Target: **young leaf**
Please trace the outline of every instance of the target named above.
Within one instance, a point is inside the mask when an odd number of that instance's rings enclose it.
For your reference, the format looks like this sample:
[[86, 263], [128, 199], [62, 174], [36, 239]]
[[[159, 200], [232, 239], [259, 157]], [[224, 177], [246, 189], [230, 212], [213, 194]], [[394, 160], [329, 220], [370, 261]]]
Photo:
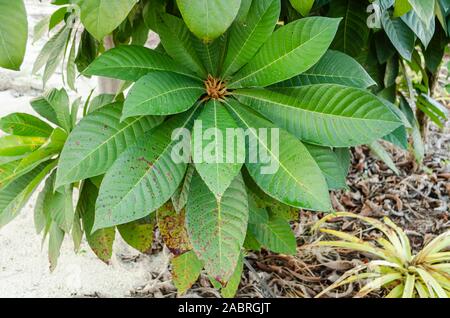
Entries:
[[54, 129], [48, 124], [35, 116], [24, 113], [13, 113], [0, 119], [0, 129], [9, 134], [20, 136], [41, 137], [49, 137]]
[[240, 8], [241, 0], [229, 0], [225, 2], [220, 0], [177, 0], [177, 3], [184, 20], [191, 31], [198, 37], [205, 42], [209, 42], [215, 39], [225, 32], [232, 23], [236, 17]]
[[24, 155], [31, 152], [35, 150], [45, 143], [46, 139], [41, 137], [28, 137], [12, 135], [0, 137], [0, 156], [8, 157], [12, 157]]
[[237, 265], [241, 249], [245, 240], [248, 218], [248, 205], [246, 189], [241, 175], [239, 174], [234, 180], [219, 201], [218, 201], [202, 180], [198, 174], [194, 174], [192, 182], [191, 191], [188, 201], [186, 211], [186, 223], [187, 229], [193, 248], [199, 259], [203, 261], [206, 271], [215, 279], [223, 284], [229, 281]]
[[63, 89], [60, 90], [54, 89], [41, 96], [34, 99], [30, 102], [33, 109], [40, 115], [51, 122], [63, 128], [68, 132], [70, 132], [72, 125], [72, 121], [70, 113], [69, 104], [69, 98], [66, 91]]
[[290, 227], [288, 222], [284, 219], [276, 216], [272, 216], [267, 223], [249, 224], [249, 230], [253, 233], [255, 237], [261, 244], [272, 252], [286, 254], [295, 255], [297, 245], [295, 237]]
[[382, 137], [399, 127], [402, 123], [377, 97], [365, 91], [360, 89], [330, 84], [320, 84], [293, 88], [279, 89], [275, 91], [260, 89], [246, 89], [238, 90], [234, 93], [242, 103], [250, 106], [274, 122], [280, 127], [284, 128], [302, 140], [314, 144], [333, 147], [345, 147], [369, 143]]
[[258, 1], [251, 1], [251, 6], [245, 20], [235, 22], [230, 30], [228, 49], [224, 64], [222, 73], [225, 78], [237, 72], [242, 67], [249, 62], [272, 33], [279, 18], [281, 5], [279, 0], [260, 0]]
[[88, 179], [83, 185], [77, 207], [77, 212], [82, 217], [84, 229], [88, 243], [92, 250], [102, 262], [108, 263], [112, 256], [112, 249], [115, 236], [115, 228], [113, 227], [105, 228], [97, 231], [93, 231], [93, 226], [95, 217], [95, 204], [98, 194], [98, 188], [91, 182]]
[[130, 91], [125, 101], [122, 118], [123, 119], [133, 116], [148, 115], [169, 115], [184, 112], [193, 106], [195, 102], [205, 91], [203, 83], [184, 76], [171, 73], [161, 72], [155, 72], [146, 75], [137, 81]]
[[155, 223], [153, 218], [147, 217], [142, 219], [138, 220], [125, 224], [119, 225], [117, 228], [121, 236], [127, 244], [134, 248], [142, 253], [148, 253], [152, 248]]
[[80, 6], [81, 12], [80, 17], [82, 22], [85, 27], [96, 39], [100, 41], [107, 35], [117, 28], [127, 16], [138, 0], [90, 0], [88, 1], [82, 1]]
[[123, 151], [129, 146], [135, 143], [148, 131], [162, 122], [163, 118], [159, 117], [143, 116], [134, 118], [130, 118], [122, 122], [120, 120], [122, 109], [122, 104], [118, 103], [114, 103], [104, 107], [95, 112], [88, 115], [81, 121], [69, 136], [61, 154], [56, 182], [56, 187], [92, 177], [105, 173]]
[[197, 257], [194, 251], [189, 251], [172, 259], [171, 263], [172, 265], [172, 279], [177, 289], [179, 294], [182, 295], [195, 283], [200, 275], [203, 266], [201, 262]]
[[351, 57], [338, 51], [328, 50], [318, 63], [308, 70], [297, 76], [283, 82], [274, 85], [277, 87], [295, 87], [316, 84], [328, 83], [360, 88], [366, 88], [377, 84], [376, 83], [359, 63]]
[[134, 146], [128, 148], [114, 163], [107, 173], [102, 183], [96, 206], [96, 217], [94, 229], [102, 228], [131, 222], [145, 217], [160, 207], [170, 199], [180, 184], [186, 171], [187, 163], [183, 161], [179, 162], [172, 161], [172, 151], [175, 145], [180, 144], [179, 138], [183, 138], [184, 128], [189, 129], [197, 113], [198, 105], [194, 109], [180, 116], [175, 116], [156, 129], [154, 129], [147, 134]]
[[[317, 164], [302, 143], [296, 138], [285, 131], [276, 127], [271, 123], [253, 114], [237, 102], [231, 101], [226, 104], [243, 129], [254, 128], [250, 131], [252, 140], [246, 140], [247, 154], [246, 166], [250, 174], [260, 188], [268, 195], [290, 206], [322, 211], [329, 211], [331, 207], [326, 181]], [[248, 154], [258, 154], [265, 153], [268, 158], [260, 158], [252, 161]], [[266, 139], [261, 134], [256, 134], [255, 130], [260, 128], [268, 130]], [[275, 133], [278, 132], [278, 140]], [[280, 150], [276, 154], [275, 149]], [[268, 140], [272, 140], [271, 145]]]
[[175, 211], [173, 206], [169, 201], [167, 203], [157, 210], [157, 217], [158, 227], [162, 238], [165, 244], [169, 249], [173, 255], [177, 256], [186, 253], [192, 249], [185, 226], [185, 211], [183, 210], [178, 213]]
[[[245, 146], [240, 138], [226, 139], [228, 131], [228, 129], [236, 129], [238, 126], [223, 104], [215, 100], [212, 100], [203, 107], [203, 110], [198, 119], [201, 124], [198, 132], [195, 124], [194, 128], [195, 132], [192, 139], [193, 145], [193, 159], [196, 169], [210, 190], [214, 193], [217, 198], [221, 197], [239, 172], [245, 159]], [[209, 136], [208, 132], [215, 132]]]
[[381, 144], [377, 142], [372, 142], [369, 147], [373, 153], [393, 171], [396, 175], [399, 175], [399, 171], [392, 159], [390, 155], [384, 148]]
[[83, 71], [83, 75], [90, 76], [94, 75], [114, 78], [129, 81], [136, 81], [143, 76], [154, 71], [165, 71], [172, 72], [192, 77], [195, 77], [190, 70], [177, 63], [169, 57], [164, 54], [159, 53], [153, 50], [140, 46], [124, 45], [110, 50], [102, 54]]
[[308, 16], [314, 4], [315, 0], [290, 0], [291, 5], [300, 13], [301, 13], [303, 17], [304, 17]]
[[402, 16], [411, 10], [412, 8], [411, 3], [410, 5], [409, 0], [395, 0], [394, 13], [394, 17], [400, 17]]
[[26, 10], [23, 0], [17, 0], [13, 1], [7, 0], [0, 0], [0, 50], [0, 67], [18, 71], [22, 63], [25, 53], [28, 35], [28, 26]]
[[229, 87], [233, 88], [257, 86], [267, 86], [281, 81], [286, 80], [307, 70], [317, 63], [326, 51], [335, 35], [340, 21], [340, 19], [335, 19], [320, 17], [311, 17], [298, 20], [280, 28], [272, 34], [252, 60], [238, 72], [230, 82]]

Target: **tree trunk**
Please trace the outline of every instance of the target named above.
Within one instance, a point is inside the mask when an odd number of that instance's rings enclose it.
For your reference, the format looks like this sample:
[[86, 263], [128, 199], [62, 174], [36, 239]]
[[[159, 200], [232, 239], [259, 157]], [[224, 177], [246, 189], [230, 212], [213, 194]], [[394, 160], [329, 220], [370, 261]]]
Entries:
[[[102, 94], [115, 94], [118, 92], [120, 85], [121, 84], [119, 80], [112, 79], [101, 77], [99, 77], [98, 80], [99, 88], [99, 92]], [[114, 48], [114, 43], [112, 35], [107, 35], [109, 36], [106, 36], [103, 42], [104, 47], [106, 51], [110, 49]]]

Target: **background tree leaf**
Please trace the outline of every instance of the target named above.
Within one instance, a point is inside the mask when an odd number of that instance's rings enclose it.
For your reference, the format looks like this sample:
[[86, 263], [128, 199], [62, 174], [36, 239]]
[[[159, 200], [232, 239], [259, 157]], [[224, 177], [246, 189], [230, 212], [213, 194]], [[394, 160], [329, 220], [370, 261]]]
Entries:
[[9, 134], [20, 136], [43, 137], [49, 137], [54, 129], [50, 125], [38, 118], [32, 115], [24, 113], [12, 113], [0, 119], [0, 129]]

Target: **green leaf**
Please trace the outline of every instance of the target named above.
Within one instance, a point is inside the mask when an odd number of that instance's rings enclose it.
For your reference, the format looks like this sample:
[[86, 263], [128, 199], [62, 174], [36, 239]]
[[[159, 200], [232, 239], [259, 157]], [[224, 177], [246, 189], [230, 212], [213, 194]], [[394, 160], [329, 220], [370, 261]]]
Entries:
[[241, 102], [252, 107], [266, 116], [280, 127], [284, 128], [302, 140], [314, 144], [335, 147], [345, 147], [369, 143], [386, 135], [401, 125], [401, 121], [375, 96], [365, 91], [360, 89], [330, 84], [321, 84], [294, 88], [280, 89], [276, 92], [262, 89], [244, 89], [233, 92]]
[[359, 63], [351, 57], [338, 51], [328, 50], [318, 63], [304, 73], [285, 81], [274, 85], [280, 87], [295, 87], [316, 84], [328, 83], [360, 88], [366, 88], [377, 84], [376, 83]]
[[44, 214], [50, 216], [53, 221], [57, 224], [60, 229], [67, 233], [70, 233], [72, 229], [75, 211], [74, 211], [72, 194], [73, 195], [73, 187], [68, 185], [61, 189], [62, 190], [55, 191], [54, 187], [50, 193], [49, 191], [44, 199]]
[[183, 210], [187, 202], [188, 195], [190, 190], [191, 180], [195, 169], [193, 165], [189, 165], [183, 181], [181, 185], [176, 191], [172, 197], [172, 201], [174, 209], [179, 213]]
[[435, 32], [435, 27], [434, 14], [432, 17], [432, 21], [427, 25], [419, 17], [415, 11], [411, 11], [400, 17], [406, 24], [417, 36], [423, 44], [426, 49], [431, 40]]
[[182, 295], [196, 282], [199, 277], [202, 270], [203, 266], [201, 262], [197, 257], [194, 251], [189, 251], [172, 259], [171, 263], [172, 265], [172, 279], [177, 289], [179, 294]]
[[193, 71], [201, 77], [206, 77], [207, 73], [200, 59], [194, 46], [195, 38], [193, 34], [189, 30], [182, 19], [176, 17], [168, 14], [163, 14], [160, 19], [157, 20], [157, 30], [164, 48], [168, 55], [181, 65], [186, 65], [186, 67]]
[[431, 21], [434, 21], [435, 7], [435, 1], [412, 0], [411, 0], [409, 0], [409, 4], [410, 3], [414, 10], [420, 18], [425, 24], [428, 28], [430, 25]]
[[146, 134], [136, 145], [128, 148], [114, 163], [107, 173], [102, 183], [96, 209], [96, 219], [94, 228], [97, 229], [132, 222], [148, 215], [160, 207], [170, 199], [180, 184], [186, 171], [187, 165], [184, 161], [177, 163], [172, 160], [172, 151], [179, 142], [180, 137], [183, 137], [183, 128], [190, 128], [198, 110], [198, 105], [194, 109], [182, 115], [173, 117], [162, 125]]
[[7, 68], [13, 70], [19, 70], [24, 58], [28, 35], [28, 26], [26, 9], [23, 0], [17, 0], [13, 1], [7, 0], [0, 0], [0, 67]]
[[319, 167], [324, 175], [328, 185], [329, 189], [335, 190], [342, 189], [346, 187], [346, 183], [347, 171], [340, 166], [340, 161], [336, 153], [330, 148], [326, 147], [322, 147], [308, 144], [304, 144], [307, 149], [317, 163]]
[[101, 94], [97, 96], [96, 96], [91, 100], [89, 104], [88, 113], [91, 113], [97, 110], [114, 102], [115, 96], [116, 95], [110, 94]]
[[20, 136], [43, 137], [49, 137], [54, 129], [48, 124], [35, 116], [24, 113], [13, 113], [0, 119], [0, 129], [9, 134]]
[[53, 272], [56, 268], [58, 259], [60, 255], [60, 251], [64, 238], [65, 232], [54, 222], [52, 222], [50, 226], [49, 237], [48, 255], [50, 266], [50, 271]]
[[290, 0], [291, 5], [300, 13], [305, 17], [308, 16], [314, 4], [315, 0]]
[[108, 170], [122, 152], [128, 147], [144, 136], [145, 132], [160, 124], [164, 118], [158, 117], [143, 116], [128, 119], [121, 122], [122, 104], [116, 103], [101, 108], [85, 117], [77, 126], [69, 136], [61, 154], [56, 182], [56, 187], [103, 174]]
[[6, 136], [0, 137], [0, 156], [4, 157], [13, 157], [22, 155], [26, 154], [35, 150], [45, 143], [46, 139], [41, 137], [29, 137], [10, 135]]
[[384, 148], [381, 144], [377, 142], [374, 142], [369, 145], [369, 147], [374, 154], [382, 161], [397, 175], [400, 173], [398, 169], [392, 159], [390, 155]]
[[412, 126], [411, 133], [412, 140], [413, 146], [413, 152], [417, 162], [421, 164], [424, 158], [425, 153], [425, 149], [420, 131], [420, 127], [416, 118], [414, 112], [409, 104], [402, 94], [400, 98], [400, 108], [404, 114], [405, 114]]
[[[252, 140], [246, 140], [247, 152], [246, 166], [250, 174], [260, 188], [268, 195], [282, 202], [291, 206], [315, 210], [327, 211], [331, 209], [331, 205], [326, 182], [318, 166], [303, 144], [296, 138], [285, 131], [276, 127], [269, 122], [253, 114], [246, 108], [231, 100], [227, 105], [233, 115], [238, 121], [241, 127], [245, 129], [254, 128], [250, 131]], [[266, 139], [254, 132], [260, 128], [268, 130]], [[259, 151], [260, 156], [259, 160], [252, 159], [248, 154], [257, 154]], [[268, 158], [261, 158], [261, 153], [265, 153]]]
[[84, 230], [86, 234], [87, 241], [92, 250], [100, 260], [108, 264], [112, 256], [112, 249], [115, 236], [115, 228], [113, 227], [105, 228], [97, 231], [93, 231], [94, 220], [96, 217], [95, 204], [98, 194], [98, 188], [93, 183], [88, 180], [83, 185], [77, 207], [77, 213], [82, 216]]
[[138, 46], [131, 46], [125, 45], [109, 50], [102, 54], [93, 62], [89, 66], [82, 74], [89, 76], [95, 75], [114, 78], [129, 81], [136, 81], [143, 76], [154, 71], [167, 71], [193, 77], [192, 72], [180, 65], [166, 55], [144, 47]]
[[69, 104], [69, 98], [66, 91], [63, 89], [60, 90], [56, 89], [52, 89], [43, 95], [34, 99], [30, 102], [33, 109], [40, 115], [51, 122], [63, 128], [68, 132], [70, 132], [72, 125], [72, 121], [70, 113]]
[[227, 33], [210, 42], [203, 42], [198, 39], [194, 37], [193, 42], [194, 47], [208, 74], [214, 77], [218, 77], [218, 73], [222, 66], [222, 60], [223, 60], [226, 48], [228, 36], [228, 33]]
[[390, 134], [383, 137], [383, 140], [387, 141], [405, 150], [408, 150], [408, 144], [409, 146], [408, 139], [408, 134], [406, 129], [403, 125], [392, 132]]
[[205, 88], [203, 83], [184, 76], [171, 73], [161, 72], [157, 72], [148, 74], [141, 78], [131, 89], [125, 101], [122, 117], [122, 120], [131, 116], [148, 115], [169, 115], [183, 112], [191, 108], [201, 95], [205, 93]]
[[96, 39], [100, 41], [107, 35], [117, 28], [126, 18], [138, 0], [90, 0], [88, 1], [82, 1], [80, 7], [81, 11], [80, 16], [82, 22], [85, 27]]
[[256, 239], [265, 247], [271, 251], [277, 253], [295, 255], [297, 245], [296, 240], [294, 234], [291, 229], [288, 222], [284, 219], [280, 217], [272, 216], [267, 223], [249, 224], [249, 230], [254, 234]]
[[184, 209], [178, 212], [174, 210], [173, 204], [169, 201], [157, 210], [157, 219], [159, 231], [164, 243], [173, 255], [177, 256], [185, 253], [193, 249], [192, 248], [185, 225], [185, 211]]
[[387, 10], [380, 16], [382, 24], [385, 31], [391, 42], [396, 49], [402, 57], [411, 62], [412, 53], [414, 49], [415, 39], [414, 33], [412, 31], [400, 18], [391, 19]]
[[319, 61], [328, 48], [337, 30], [340, 20], [321, 17], [311, 17], [298, 20], [288, 24], [275, 31], [272, 35], [261, 48], [254, 58], [245, 66], [240, 70], [230, 82], [229, 87], [234, 88], [256, 86], [267, 86], [293, 77], [307, 70]]
[[194, 132], [192, 140], [193, 144], [193, 161], [200, 176], [217, 198], [220, 198], [235, 178], [239, 173], [245, 159], [245, 146], [237, 137], [230, 140], [227, 139], [228, 129], [236, 129], [238, 126], [223, 104], [215, 100], [212, 100], [203, 107], [203, 110], [198, 119], [200, 126], [194, 124]]
[[56, 161], [43, 163], [35, 169], [10, 183], [8, 186], [0, 190], [0, 228], [8, 223], [17, 216], [37, 187], [45, 177], [56, 165]]
[[237, 72], [242, 67], [250, 61], [260, 48], [266, 41], [272, 33], [278, 21], [280, 12], [280, 0], [260, 0], [258, 1], [251, 1], [251, 6], [245, 20], [235, 22], [230, 30], [228, 49], [224, 64], [222, 73], [225, 78]]
[[184, 20], [189, 28], [194, 34], [205, 42], [209, 42], [215, 39], [225, 32], [232, 23], [236, 17], [240, 8], [241, 0], [229, 0], [225, 2], [220, 0], [177, 0], [177, 3]]
[[227, 284], [221, 291], [221, 295], [225, 298], [232, 298], [235, 296], [241, 281], [241, 277], [243, 270], [243, 256], [241, 252], [241, 254], [236, 267], [230, 279]]
[[155, 222], [149, 217], [148, 217], [125, 224], [119, 225], [117, 228], [121, 236], [127, 244], [134, 248], [142, 253], [146, 253], [150, 252], [152, 248]]
[[342, 17], [343, 20], [338, 30], [332, 46], [333, 48], [349, 55], [350, 56], [355, 58], [359, 56], [368, 43], [370, 30], [367, 24], [368, 19], [367, 6], [368, 4], [363, 1], [357, 0], [333, 0], [330, 4], [330, 10], [329, 15], [332, 17]]
[[51, 51], [49, 51], [48, 58], [44, 69], [43, 78], [44, 87], [52, 75], [53, 75], [63, 59], [66, 51], [72, 30], [68, 25], [65, 25], [62, 30], [61, 34], [59, 34], [54, 43], [52, 43]]
[[411, 3], [410, 5], [409, 0], [395, 0], [394, 13], [394, 17], [398, 17], [402, 16], [411, 10], [412, 8]]
[[34, 221], [36, 232], [38, 235], [44, 230], [47, 224], [47, 217], [44, 202], [45, 198], [52, 193], [53, 189], [55, 172], [53, 172], [46, 180], [43, 190], [39, 193], [35, 204], [34, 213]]
[[186, 224], [188, 233], [195, 252], [199, 258], [204, 264], [206, 271], [215, 279], [223, 284], [229, 281], [237, 265], [241, 249], [245, 240], [248, 218], [248, 206], [247, 195], [242, 177], [240, 174], [234, 179], [230, 186], [225, 192], [219, 202], [203, 181], [198, 174], [195, 174], [192, 181], [191, 192], [188, 200], [186, 212]]

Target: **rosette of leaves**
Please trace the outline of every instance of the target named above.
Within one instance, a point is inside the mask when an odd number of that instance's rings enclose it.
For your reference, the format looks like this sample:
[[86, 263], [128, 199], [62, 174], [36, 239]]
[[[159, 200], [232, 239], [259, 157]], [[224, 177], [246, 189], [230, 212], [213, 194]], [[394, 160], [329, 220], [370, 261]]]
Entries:
[[[163, 238], [176, 257], [173, 262], [176, 284], [184, 290], [193, 284], [203, 267], [213, 280], [225, 289], [239, 279], [242, 268], [243, 247], [254, 249], [264, 247], [279, 253], [295, 253], [296, 242], [288, 222], [298, 209], [331, 211], [328, 190], [344, 187], [348, 164], [348, 147], [373, 142], [403, 125], [396, 114], [378, 98], [365, 90], [374, 82], [357, 62], [345, 54], [329, 50], [341, 19], [318, 17], [304, 18], [277, 28], [280, 11], [280, 0], [253, 1], [245, 10], [241, 1], [228, 1], [226, 15], [218, 14], [221, 1], [208, 1], [209, 7], [203, 0], [188, 1], [192, 7], [182, 5], [186, 1], [178, 1], [181, 18], [161, 10], [153, 12], [152, 27], [161, 37], [161, 46], [154, 50], [138, 46], [120, 46], [104, 53], [84, 71], [84, 75], [95, 75], [135, 82], [122, 106], [105, 106], [87, 115], [71, 133], [63, 149], [55, 182], [56, 189], [78, 181], [103, 175], [95, 205], [95, 217], [90, 233], [135, 222], [156, 213], [160, 228], [169, 228]], [[278, 130], [279, 134], [279, 155], [275, 155], [266, 139], [254, 134], [256, 146], [247, 140], [231, 144], [234, 157], [248, 158], [242, 162], [223, 162], [224, 153], [218, 153], [220, 139], [198, 140], [194, 133], [192, 143], [211, 150], [218, 159], [214, 163], [174, 161], [171, 154], [179, 144], [184, 130], [193, 131], [196, 120], [201, 120], [203, 132], [210, 128], [224, 133], [231, 128]], [[257, 149], [266, 150], [272, 162], [276, 162], [280, 169], [271, 174], [261, 174], [266, 163], [247, 160]], [[100, 138], [106, 130], [109, 138]], [[136, 137], [137, 130], [146, 132]], [[178, 226], [174, 231], [169, 225]]]

